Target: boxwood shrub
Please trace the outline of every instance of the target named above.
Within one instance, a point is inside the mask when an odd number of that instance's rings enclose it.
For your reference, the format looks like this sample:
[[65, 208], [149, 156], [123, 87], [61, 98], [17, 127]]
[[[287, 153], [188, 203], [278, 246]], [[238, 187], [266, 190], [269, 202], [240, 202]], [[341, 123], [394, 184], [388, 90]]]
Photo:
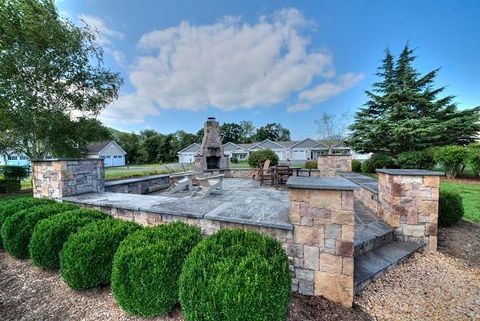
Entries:
[[60, 265], [59, 253], [69, 236], [77, 231], [82, 227], [94, 221], [104, 219], [110, 218], [110, 216], [102, 212], [88, 209], [78, 209], [56, 215], [41, 221], [35, 227], [30, 241], [29, 248], [30, 256], [34, 264], [45, 269], [58, 269]]
[[458, 192], [449, 190], [440, 190], [439, 201], [439, 209], [438, 224], [441, 226], [448, 226], [453, 224], [459, 221], [463, 217], [464, 213], [464, 209], [462, 201], [462, 198]]
[[34, 208], [25, 209], [7, 218], [1, 229], [2, 242], [6, 251], [13, 256], [22, 259], [29, 258], [29, 253], [28, 248], [33, 231], [37, 223], [56, 214], [78, 208], [76, 205], [65, 203], [54, 203], [32, 207]]
[[352, 172], [354, 172], [361, 173], [362, 171], [361, 166], [362, 168], [362, 164], [359, 160], [353, 159], [352, 158], [352, 162], [351, 164], [352, 168]]
[[[31, 208], [38, 205], [53, 204], [55, 203], [55, 201], [46, 199], [40, 199], [29, 197], [25, 197], [21, 197], [15, 198], [0, 202], [0, 229], [2, 228], [3, 224], [7, 218], [16, 213], [24, 209]], [[0, 243], [1, 246], [1, 240]]]
[[60, 271], [64, 280], [72, 289], [79, 290], [110, 284], [113, 257], [119, 245], [125, 238], [129, 234], [141, 228], [138, 224], [115, 219], [108, 220], [102, 220], [90, 223], [79, 229], [77, 233], [72, 234], [65, 243], [60, 253]]
[[225, 229], [202, 241], [193, 249], [184, 264], [179, 283], [179, 297], [184, 317], [187, 321], [200, 320], [222, 321], [239, 320], [249, 320], [270, 321], [285, 320], [291, 291], [291, 283], [287, 257], [279, 242], [257, 233], [237, 229], [231, 230]]
[[113, 295], [119, 306], [130, 314], [148, 317], [152, 317], [170, 312], [178, 302], [178, 280], [183, 263], [187, 256], [195, 245], [202, 239], [199, 229], [180, 222], [176, 222], [162, 226], [140, 230], [128, 236], [120, 245], [114, 257], [113, 263], [111, 285]]

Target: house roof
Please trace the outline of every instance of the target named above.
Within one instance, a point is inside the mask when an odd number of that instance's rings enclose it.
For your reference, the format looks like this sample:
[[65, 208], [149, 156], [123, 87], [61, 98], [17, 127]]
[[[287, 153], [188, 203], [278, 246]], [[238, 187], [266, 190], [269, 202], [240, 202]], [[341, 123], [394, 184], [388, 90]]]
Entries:
[[88, 154], [95, 154], [101, 151], [102, 150], [112, 142], [112, 141], [108, 140], [110, 141], [105, 141], [92, 143], [88, 145], [84, 148], [84, 152]]
[[109, 141], [105, 141], [92, 143], [83, 148], [82, 150], [84, 154], [97, 154], [99, 153], [108, 146], [113, 143], [116, 147], [117, 147], [125, 154], [127, 154], [119, 144], [113, 140], [107, 140]]
[[301, 148], [311, 148], [318, 145], [319, 143], [318, 141], [308, 138], [291, 145], [290, 147]]
[[190, 145], [179, 151], [178, 153], [188, 152], [190, 153], [197, 152], [199, 151], [201, 146], [197, 143], [194, 143]]

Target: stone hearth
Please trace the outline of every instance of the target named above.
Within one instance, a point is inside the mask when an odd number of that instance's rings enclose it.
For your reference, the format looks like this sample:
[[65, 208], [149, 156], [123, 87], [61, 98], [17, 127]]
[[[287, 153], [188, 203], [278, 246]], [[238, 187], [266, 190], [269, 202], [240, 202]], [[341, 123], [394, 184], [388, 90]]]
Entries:
[[224, 154], [224, 148], [221, 140], [219, 124], [213, 117], [209, 117], [204, 125], [204, 135], [199, 153], [195, 157], [195, 168], [196, 172], [218, 171], [227, 170], [229, 169], [229, 160]]

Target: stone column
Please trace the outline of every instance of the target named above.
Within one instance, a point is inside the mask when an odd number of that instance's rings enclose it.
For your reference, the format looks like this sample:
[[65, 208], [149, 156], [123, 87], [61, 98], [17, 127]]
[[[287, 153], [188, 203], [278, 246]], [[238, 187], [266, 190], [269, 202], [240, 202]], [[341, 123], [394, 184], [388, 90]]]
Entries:
[[32, 160], [32, 167], [33, 195], [37, 198], [47, 198], [60, 199], [66, 196], [69, 196], [93, 192], [104, 192], [104, 164], [102, 159], [52, 159], [50, 160]]
[[439, 191], [440, 176], [444, 175], [443, 173], [424, 170], [390, 169], [378, 169], [378, 195], [380, 204], [379, 217], [395, 229], [395, 234], [397, 238], [403, 241], [412, 241], [426, 245], [427, 249], [435, 252], [437, 248], [437, 234]]
[[294, 280], [298, 283], [298, 292], [308, 295], [322, 296], [346, 306], [351, 306], [353, 302], [354, 232], [354, 198], [353, 191], [357, 186], [345, 178], [290, 177], [287, 183], [291, 205], [290, 212], [290, 220], [294, 227], [294, 240], [288, 252], [293, 257], [295, 274]]
[[320, 173], [319, 176], [326, 177], [333, 177], [337, 176], [337, 172], [341, 171], [342, 172], [352, 172], [352, 155], [318, 155], [317, 164], [318, 169]]

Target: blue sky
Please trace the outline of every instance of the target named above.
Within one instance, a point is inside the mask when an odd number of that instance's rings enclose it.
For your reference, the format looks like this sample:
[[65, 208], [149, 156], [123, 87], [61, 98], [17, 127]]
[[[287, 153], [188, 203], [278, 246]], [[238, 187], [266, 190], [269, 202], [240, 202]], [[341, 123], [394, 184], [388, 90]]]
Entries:
[[252, 121], [257, 127], [270, 122], [278, 122], [290, 129], [293, 140], [316, 136], [315, 120], [324, 112], [337, 113], [347, 111], [354, 113], [366, 100], [364, 92], [376, 79], [374, 74], [387, 45], [396, 55], [408, 41], [417, 51], [416, 67], [423, 72], [442, 67], [436, 85], [448, 86], [446, 93], [455, 95], [459, 108], [469, 108], [480, 105], [480, 1], [252, 1], [248, 0], [228, 1], [190, 1], [64, 0], [56, 2], [63, 15], [78, 23], [82, 20], [94, 26], [100, 34], [99, 43], [105, 48], [105, 63], [111, 69], [121, 73], [125, 81], [119, 100], [107, 107], [100, 117], [108, 126], [127, 131], [139, 131], [148, 127], [164, 133], [174, 132], [179, 129], [194, 132], [201, 128], [206, 117], [215, 116], [221, 122]]

